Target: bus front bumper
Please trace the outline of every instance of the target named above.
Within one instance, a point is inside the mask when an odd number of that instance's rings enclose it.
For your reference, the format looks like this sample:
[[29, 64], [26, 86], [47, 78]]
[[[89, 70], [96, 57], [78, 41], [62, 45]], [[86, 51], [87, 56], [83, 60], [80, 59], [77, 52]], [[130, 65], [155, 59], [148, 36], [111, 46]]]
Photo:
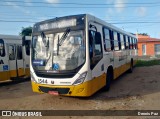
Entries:
[[[69, 96], [71, 96], [86, 97], [90, 96], [100, 89], [105, 86], [106, 80], [105, 81], [106, 77], [106, 75], [104, 72], [104, 74], [89, 81], [87, 81], [81, 84], [74, 86], [76, 85], [64, 86], [58, 86], [54, 85], [56, 86], [51, 85], [39, 84], [32, 81], [31, 84], [32, 82], [32, 88], [33, 92], [44, 93], [49, 93], [50, 95], [50, 92], [56, 92], [60, 95]], [[55, 93], [51, 93], [53, 94]]]

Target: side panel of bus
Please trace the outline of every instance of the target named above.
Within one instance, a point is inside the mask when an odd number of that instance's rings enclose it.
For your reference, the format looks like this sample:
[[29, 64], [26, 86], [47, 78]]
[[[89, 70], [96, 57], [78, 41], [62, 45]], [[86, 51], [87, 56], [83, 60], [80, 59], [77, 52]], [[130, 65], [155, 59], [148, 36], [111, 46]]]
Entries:
[[9, 81], [10, 78], [9, 69], [7, 57], [6, 51], [6, 47], [5, 43], [3, 39], [0, 39], [0, 82], [7, 81]]
[[24, 62], [25, 74], [26, 76], [30, 76], [30, 69], [29, 64], [30, 66], [30, 40], [26, 40], [25, 46], [23, 48]]
[[[94, 37], [96, 37], [95, 34], [95, 30], [94, 28], [90, 28], [89, 31], [89, 37], [90, 51], [92, 48], [93, 53], [92, 55], [94, 56], [90, 57], [90, 66], [91, 70], [92, 74], [91, 72], [92, 86], [93, 84], [91, 91], [92, 94], [96, 92], [98, 90], [105, 86], [106, 82], [106, 73], [104, 61], [103, 56], [103, 48], [104, 50], [102, 43], [103, 45], [102, 37], [103, 39], [102, 34], [103, 34], [102, 29], [102, 25], [98, 24], [99, 23], [89, 22], [89, 25], [92, 25], [96, 27], [98, 33], [99, 32], [101, 34], [101, 38], [97, 39]], [[92, 47], [91, 49], [91, 45], [92, 43]]]

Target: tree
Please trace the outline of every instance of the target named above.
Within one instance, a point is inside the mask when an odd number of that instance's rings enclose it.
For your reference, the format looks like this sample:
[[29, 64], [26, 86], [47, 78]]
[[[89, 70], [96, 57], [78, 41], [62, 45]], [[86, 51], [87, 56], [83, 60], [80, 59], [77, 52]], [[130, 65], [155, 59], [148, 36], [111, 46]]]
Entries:
[[22, 26], [22, 30], [19, 34], [22, 36], [31, 36], [32, 32], [32, 27], [30, 26], [25, 28], [23, 27]]

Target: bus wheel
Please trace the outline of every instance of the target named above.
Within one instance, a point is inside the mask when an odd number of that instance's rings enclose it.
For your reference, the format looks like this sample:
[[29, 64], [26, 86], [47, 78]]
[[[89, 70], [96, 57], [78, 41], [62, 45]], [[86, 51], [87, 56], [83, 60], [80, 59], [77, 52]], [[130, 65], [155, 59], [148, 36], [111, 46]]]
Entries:
[[130, 69], [127, 71], [130, 73], [134, 72], [133, 71], [133, 61], [131, 61], [130, 65]]
[[110, 71], [108, 71], [106, 75], [107, 75], [106, 78], [106, 84], [104, 88], [105, 91], [109, 91], [111, 82], [113, 78], [113, 73]]

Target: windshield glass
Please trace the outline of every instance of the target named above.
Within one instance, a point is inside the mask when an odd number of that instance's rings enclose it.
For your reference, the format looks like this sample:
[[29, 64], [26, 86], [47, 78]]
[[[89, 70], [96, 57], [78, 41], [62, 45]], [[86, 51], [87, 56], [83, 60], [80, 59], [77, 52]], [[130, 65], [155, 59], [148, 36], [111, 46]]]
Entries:
[[[35, 36], [33, 37], [32, 46], [32, 61], [33, 67], [37, 70], [50, 70], [54, 71], [54, 70], [58, 71], [63, 70], [71, 70], [75, 69], [80, 66], [85, 62], [85, 45], [83, 31], [81, 30], [77, 31], [69, 31], [65, 37], [64, 39], [63, 37], [65, 33], [66, 35], [66, 32], [57, 33], [49, 34], [45, 34], [45, 39], [43, 39], [43, 37], [39, 36]], [[61, 39], [63, 39], [63, 42], [61, 42]]]

